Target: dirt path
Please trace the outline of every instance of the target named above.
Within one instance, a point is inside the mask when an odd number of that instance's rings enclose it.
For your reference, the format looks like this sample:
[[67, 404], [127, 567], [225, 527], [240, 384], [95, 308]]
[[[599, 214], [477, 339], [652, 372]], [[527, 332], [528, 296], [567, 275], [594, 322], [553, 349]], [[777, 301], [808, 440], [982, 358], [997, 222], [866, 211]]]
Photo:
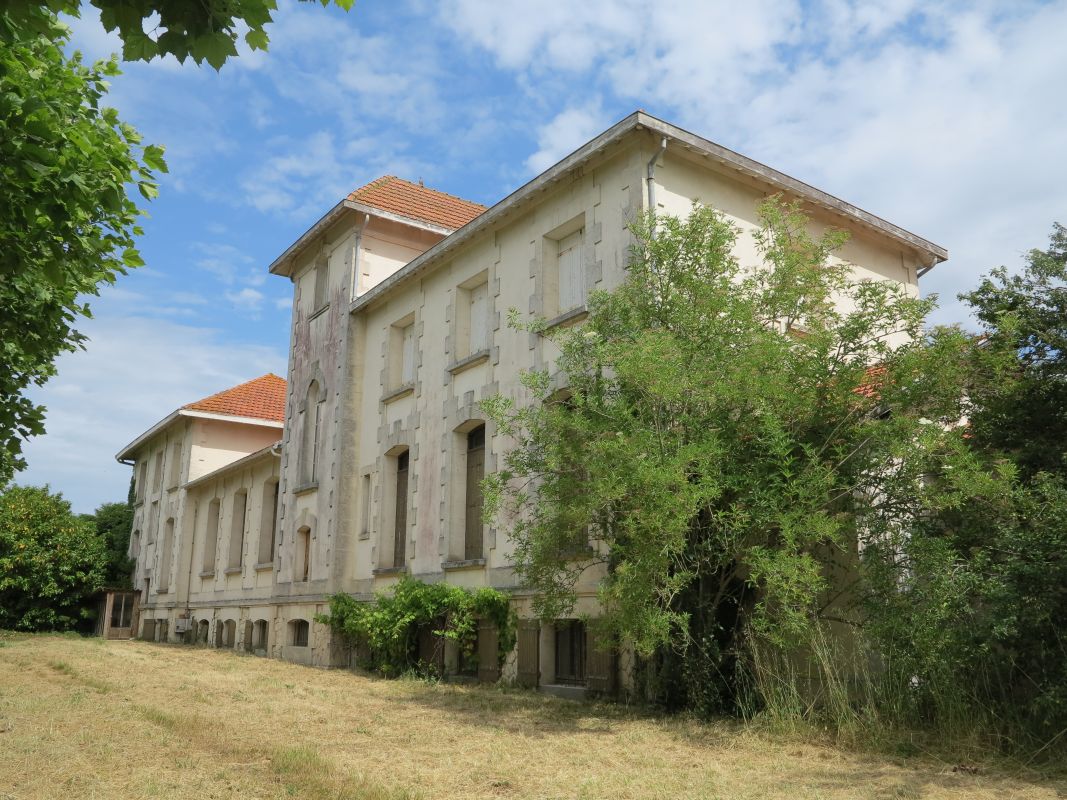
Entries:
[[785, 800], [864, 798], [1034, 799], [1067, 796], [1067, 781], [1043, 781], [1033, 774], [960, 773], [934, 759], [886, 759], [758, 734], [728, 724], [702, 725], [685, 720], [648, 717], [608, 705], [581, 705], [516, 691], [369, 679], [340, 671], [330, 672], [213, 650], [48, 636], [0, 638], [0, 800], [71, 798], [292, 798], [358, 800], [412, 797], [495, 798], [781, 798]]

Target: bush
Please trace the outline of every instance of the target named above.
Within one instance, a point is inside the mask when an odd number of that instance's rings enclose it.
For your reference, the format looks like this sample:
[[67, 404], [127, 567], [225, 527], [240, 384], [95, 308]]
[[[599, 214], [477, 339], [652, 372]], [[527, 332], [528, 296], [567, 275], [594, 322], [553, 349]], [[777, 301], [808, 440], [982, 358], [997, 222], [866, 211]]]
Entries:
[[106, 549], [92, 522], [78, 519], [60, 493], [52, 494], [47, 487], [28, 487], [12, 486], [0, 493], [0, 628], [28, 631], [63, 630], [88, 626], [94, 615], [90, 598], [103, 584], [107, 560]]
[[417, 638], [420, 629], [430, 626], [433, 634], [455, 642], [463, 656], [471, 657], [476, 643], [478, 619], [488, 619], [496, 625], [498, 632], [498, 657], [501, 663], [515, 645], [516, 629], [514, 613], [511, 609], [509, 596], [497, 590], [484, 588], [473, 591], [443, 583], [428, 584], [404, 576], [391, 595], [378, 594], [372, 603], [361, 602], [342, 592], [330, 597], [330, 616], [320, 615], [315, 620], [328, 625], [351, 645], [363, 647], [366, 653], [361, 665], [389, 678], [410, 672], [425, 674], [433, 672], [433, 666], [418, 661]]

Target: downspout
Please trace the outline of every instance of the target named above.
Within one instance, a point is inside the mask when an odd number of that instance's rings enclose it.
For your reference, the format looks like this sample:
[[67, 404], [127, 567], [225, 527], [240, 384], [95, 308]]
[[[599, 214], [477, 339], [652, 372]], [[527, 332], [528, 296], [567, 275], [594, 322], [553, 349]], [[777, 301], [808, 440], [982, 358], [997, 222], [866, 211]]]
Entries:
[[[654, 214], [656, 209], [655, 188], [655, 173], [656, 163], [663, 155], [667, 148], [667, 137], [663, 136], [659, 149], [648, 162], [646, 172], [647, 175], [646, 180], [648, 207], [650, 212]], [[655, 234], [655, 227], [653, 226], [651, 233], [653, 239]]]

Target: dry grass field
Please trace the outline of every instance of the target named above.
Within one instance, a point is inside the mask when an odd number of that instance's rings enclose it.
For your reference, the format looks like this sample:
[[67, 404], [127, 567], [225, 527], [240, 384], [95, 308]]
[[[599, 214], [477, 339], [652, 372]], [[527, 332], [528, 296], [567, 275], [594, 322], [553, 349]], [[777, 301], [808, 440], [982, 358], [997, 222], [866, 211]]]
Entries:
[[906, 759], [864, 754], [726, 724], [704, 725], [686, 719], [653, 717], [609, 705], [583, 705], [505, 689], [377, 680], [342, 671], [325, 671], [213, 650], [49, 636], [1, 635], [0, 640], [0, 799], [68, 798], [332, 798], [563, 798], [886, 798], [1051, 798], [1067, 796], [1067, 780], [1041, 777], [1017, 764], [969, 764], [966, 771], [926, 753]]

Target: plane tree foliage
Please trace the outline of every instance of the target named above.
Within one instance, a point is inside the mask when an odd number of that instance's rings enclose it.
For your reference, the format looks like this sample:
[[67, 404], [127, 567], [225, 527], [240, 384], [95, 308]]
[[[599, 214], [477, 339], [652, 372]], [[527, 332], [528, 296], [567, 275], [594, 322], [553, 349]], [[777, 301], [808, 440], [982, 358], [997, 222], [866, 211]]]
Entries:
[[[205, 61], [217, 70], [238, 53], [237, 44], [240, 37], [252, 49], [266, 50], [269, 44], [268, 26], [278, 5], [272, 0], [92, 0], [86, 3], [99, 11], [101, 23], [108, 32], [116, 32], [122, 41], [122, 58], [126, 61], [148, 61], [170, 54], [182, 62], [189, 58], [199, 65]], [[52, 35], [52, 21], [55, 14], [79, 15], [84, 4], [78, 0], [9, 0], [4, 5], [15, 24], [45, 35]], [[334, 0], [337, 6], [347, 10], [354, 5], [355, 0]], [[303, 0], [328, 6], [332, 0]]]
[[[536, 590], [534, 609], [545, 619], [572, 617], [579, 579], [599, 579], [599, 632], [637, 651], [645, 695], [658, 703], [710, 713], [740, 708], [755, 646], [779, 652], [805, 647], [828, 625], [864, 626], [862, 587], [855, 583], [872, 553], [896, 568], [900, 533], [931, 512], [957, 507], [999, 486], [1004, 478], [974, 455], [957, 423], [967, 410], [960, 390], [972, 365], [972, 339], [957, 328], [925, 328], [933, 300], [917, 298], [896, 280], [856, 280], [848, 264], [832, 256], [846, 243], [842, 232], [811, 233], [812, 225], [796, 207], [774, 200], [761, 206], [759, 227], [744, 232], [715, 210], [696, 205], [686, 219], [647, 216], [636, 223], [627, 277], [617, 289], [590, 297], [587, 317], [579, 326], [546, 328], [543, 320], [513, 322], [543, 337], [546, 353], [559, 353], [551, 370], [524, 374], [525, 397], [496, 396], [484, 405], [508, 446], [499, 472], [486, 480], [487, 514], [514, 539], [519, 580]], [[758, 257], [740, 260], [747, 244]]]
[[[58, 15], [78, 16], [84, 5], [76, 0], [10, 0], [0, 3], [0, 168], [0, 319], [0, 485], [24, 466], [23, 441], [43, 433], [45, 409], [26, 395], [54, 374], [56, 357], [84, 346], [85, 338], [75, 323], [91, 315], [87, 299], [143, 261], [134, 243], [141, 233], [137, 195], [149, 201], [158, 194], [157, 175], [167, 170], [162, 147], [143, 143], [138, 132], [105, 103], [109, 80], [120, 74], [117, 58], [87, 64], [78, 52], [68, 55], [71, 34]], [[118, 33], [125, 61], [137, 61], [170, 55], [219, 68], [236, 53], [239, 35], [253, 49], [267, 49], [267, 28], [276, 6], [272, 0], [92, 0], [105, 29]], [[340, 7], [349, 9], [354, 0], [335, 0]]]

